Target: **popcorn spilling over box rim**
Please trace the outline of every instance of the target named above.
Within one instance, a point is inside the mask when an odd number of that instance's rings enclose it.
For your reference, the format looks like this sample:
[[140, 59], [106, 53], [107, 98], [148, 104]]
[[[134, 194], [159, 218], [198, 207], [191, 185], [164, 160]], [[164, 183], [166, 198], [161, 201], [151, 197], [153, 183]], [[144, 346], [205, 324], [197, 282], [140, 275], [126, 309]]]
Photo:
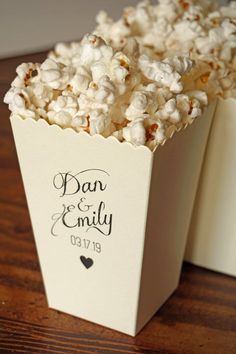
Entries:
[[17, 69], [17, 75], [4, 99], [12, 112], [11, 120], [47, 295], [50, 306], [130, 334], [135, 335], [177, 286], [190, 219], [209, 131], [214, 114], [216, 97], [235, 97], [236, 38], [235, 1], [227, 7], [215, 7], [207, 1], [160, 0], [155, 6], [146, 1], [124, 10], [123, 16], [116, 23], [103, 12], [97, 16], [98, 25], [94, 32], [85, 36], [81, 41], [68, 44], [58, 44], [42, 64], [22, 64]]
[[133, 39], [129, 39], [123, 51], [115, 51], [100, 38], [94, 35], [87, 35], [82, 40], [79, 54], [80, 62], [76, 62], [76, 66], [59, 63], [51, 59], [46, 59], [41, 65], [29, 63], [20, 65], [17, 69], [17, 76], [5, 97], [5, 102], [9, 104], [10, 110], [15, 114], [36, 119], [45, 119], [51, 124], [57, 124], [64, 128], [70, 127], [78, 131], [88, 131], [91, 135], [100, 134], [106, 137], [111, 135], [122, 141], [127, 141], [137, 146], [146, 145], [153, 151], [158, 144], [162, 144], [177, 131], [191, 123], [194, 119], [202, 114], [203, 109], [207, 104], [207, 96], [205, 92], [198, 90], [184, 91], [184, 80], [191, 80], [191, 70], [193, 66], [193, 61], [186, 57], [177, 56], [161, 61], [152, 60], [146, 55], [140, 55], [137, 42]]
[[205, 106], [217, 97], [235, 97], [236, 73], [235, 75], [236, 61], [235, 49], [236, 45], [236, 1], [225, 7], [216, 6], [208, 1], [161, 0], [156, 5], [144, 0], [135, 7], [126, 8], [118, 21], [114, 21], [104, 12], [100, 12], [97, 18], [98, 25], [93, 34], [87, 35], [79, 42], [68, 44], [59, 43], [42, 64], [22, 64], [17, 69], [17, 76], [5, 97], [5, 101], [13, 113], [36, 119], [45, 119], [51, 124], [57, 124], [63, 127], [71, 127], [77, 131], [85, 130], [92, 135], [97, 133], [106, 137], [112, 135], [121, 141], [128, 141], [135, 145], [145, 145], [153, 150], [171, 136], [173, 132], [182, 128], [201, 115]]

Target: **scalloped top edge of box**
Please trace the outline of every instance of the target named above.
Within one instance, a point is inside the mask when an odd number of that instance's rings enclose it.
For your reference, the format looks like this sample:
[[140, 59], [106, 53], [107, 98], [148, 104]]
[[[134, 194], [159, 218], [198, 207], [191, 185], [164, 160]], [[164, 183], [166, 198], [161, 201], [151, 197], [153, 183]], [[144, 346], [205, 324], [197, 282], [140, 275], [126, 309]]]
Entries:
[[[124, 148], [127, 147], [137, 151], [141, 151], [149, 153], [153, 155], [159, 147], [164, 146], [166, 142], [173, 138], [174, 134], [182, 131], [192, 124], [195, 120], [178, 129], [171, 134], [169, 138], [165, 139], [163, 143], [156, 146], [156, 147], [152, 152], [148, 147], [143, 145], [139, 146], [134, 145], [129, 142], [121, 142], [113, 136], [105, 137], [99, 134], [91, 135], [84, 131], [78, 132], [71, 128], [63, 128], [56, 124], [50, 124], [44, 119], [35, 120], [35, 119], [28, 117], [23, 119], [22, 116], [15, 114], [10, 114], [10, 120], [15, 119], [19, 121], [24, 122], [24, 124], [33, 124], [38, 125], [42, 127], [47, 127], [55, 130], [61, 133], [61, 132], [69, 134], [74, 134], [79, 137], [82, 136], [92, 140], [102, 141], [112, 145], [118, 145]], [[236, 99], [230, 98], [225, 100], [220, 98], [217, 100], [225, 102], [228, 101], [232, 101], [236, 102]], [[203, 113], [204, 114], [209, 106], [208, 106]], [[198, 119], [201, 117], [197, 118]]]
[[92, 141], [103, 142], [110, 145], [114, 145], [122, 147], [122, 148], [131, 149], [148, 153], [153, 154], [153, 152], [146, 146], [136, 146], [128, 142], [121, 142], [113, 136], [105, 137], [99, 134], [91, 135], [88, 133], [84, 131], [78, 132], [74, 130], [75, 129], [69, 127], [67, 128], [63, 128], [60, 126], [56, 124], [50, 124], [44, 119], [35, 120], [35, 119], [29, 117], [25, 118], [19, 115], [15, 114], [11, 114], [10, 118], [11, 122], [12, 120], [16, 120], [23, 123], [24, 124], [34, 125], [43, 128], [51, 129], [58, 132], [60, 134], [67, 134], [77, 136], [78, 138], [82, 137]]

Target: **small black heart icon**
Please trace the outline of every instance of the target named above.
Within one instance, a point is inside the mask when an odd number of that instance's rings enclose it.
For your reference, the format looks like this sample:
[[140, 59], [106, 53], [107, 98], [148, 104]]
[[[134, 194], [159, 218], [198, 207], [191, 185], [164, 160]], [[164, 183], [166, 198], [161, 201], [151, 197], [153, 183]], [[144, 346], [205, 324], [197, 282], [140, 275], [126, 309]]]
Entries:
[[91, 258], [87, 258], [83, 256], [80, 256], [80, 259], [82, 263], [86, 268], [87, 269], [89, 269], [93, 264], [93, 260]]

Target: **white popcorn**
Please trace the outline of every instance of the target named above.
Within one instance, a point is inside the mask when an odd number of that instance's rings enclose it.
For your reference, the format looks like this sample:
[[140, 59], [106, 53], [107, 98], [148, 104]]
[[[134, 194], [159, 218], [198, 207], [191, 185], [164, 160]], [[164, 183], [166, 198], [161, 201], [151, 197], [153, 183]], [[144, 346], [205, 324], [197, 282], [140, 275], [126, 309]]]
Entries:
[[156, 98], [158, 106], [161, 106], [165, 104], [165, 102], [173, 97], [173, 93], [167, 88], [165, 87], [163, 88], [157, 88], [156, 91], [156, 96], [157, 94]]
[[115, 22], [108, 15], [105, 11], [100, 11], [96, 17], [96, 21], [98, 25], [93, 33], [104, 38], [108, 43], [112, 43], [116, 48], [125, 43], [124, 42], [125, 38], [129, 36], [131, 33], [130, 27], [128, 26], [127, 25], [123, 18], [122, 18]]
[[[130, 38], [135, 37], [139, 43], [142, 54], [146, 54], [150, 59], [161, 61], [167, 57], [179, 55], [186, 55], [193, 59], [198, 60], [202, 54], [206, 55], [210, 55], [216, 60], [228, 62], [228, 64], [235, 62], [235, 16], [236, 2], [231, 2], [229, 6], [220, 7], [206, 0], [159, 0], [157, 4], [146, 1], [141, 2], [135, 7], [130, 7], [125, 9], [122, 17], [116, 22], [104, 15], [100, 22], [105, 21], [108, 27], [105, 35], [107, 43], [125, 43]], [[203, 87], [211, 95], [223, 95], [224, 89], [221, 85], [222, 77], [218, 71], [216, 74], [209, 77], [209, 82]], [[111, 26], [120, 26], [121, 29], [123, 24], [126, 29], [121, 36], [117, 30], [116, 39], [113, 41], [114, 34], [110, 30]], [[232, 72], [232, 66], [228, 69]], [[214, 89], [214, 85], [219, 87]]]
[[140, 53], [140, 50], [139, 45], [136, 39], [132, 37], [128, 37], [126, 41], [124, 46], [122, 47], [122, 51], [126, 56], [135, 60], [139, 57]]
[[145, 33], [147, 29], [149, 29], [152, 22], [152, 15], [150, 11], [150, 8], [147, 1], [139, 2], [136, 8], [129, 7], [124, 10], [124, 17], [126, 21], [126, 22], [130, 27], [132, 32], [135, 32], [136, 35], [141, 35]]
[[59, 43], [55, 45], [54, 51], [51, 51], [48, 56], [49, 58], [55, 60], [53, 61], [59, 62], [65, 65], [70, 65], [74, 63], [76, 63], [77, 59], [78, 52], [80, 51], [80, 46], [81, 46], [80, 42], [73, 42], [69, 43]]
[[165, 18], [161, 17], [160, 19], [159, 17], [155, 23], [153, 23], [152, 30], [149, 31], [143, 35], [142, 40], [142, 44], [145, 46], [153, 46], [156, 52], [161, 53], [163, 53], [166, 49], [166, 43], [167, 39], [171, 33], [172, 31], [172, 27], [169, 23]]
[[194, 41], [200, 36], [204, 34], [203, 30], [199, 23], [195, 21], [191, 22], [188, 20], [184, 20], [180, 22], [179, 22], [174, 26], [174, 30], [169, 36], [166, 40], [166, 46], [169, 52], [178, 52], [176, 53], [183, 52], [181, 53], [188, 52], [194, 45]]
[[223, 35], [219, 28], [215, 28], [210, 30], [208, 36], [196, 39], [196, 46], [199, 51], [203, 54], [207, 54], [211, 52], [214, 48], [218, 47], [222, 44], [224, 37], [223, 39]]
[[108, 75], [109, 75], [109, 70], [106, 64], [101, 62], [95, 62], [91, 67], [92, 78], [94, 82], [98, 83], [101, 78], [102, 77]]
[[91, 72], [85, 67], [83, 66], [80, 66], [76, 67], [76, 73], [71, 80], [69, 84], [71, 87], [72, 92], [76, 95], [80, 94], [82, 92], [86, 91], [89, 85], [92, 80]]
[[62, 90], [65, 89], [71, 79], [72, 78], [75, 71], [74, 71], [73, 67], [69, 66], [65, 66], [62, 64], [58, 63], [51, 59], [46, 59], [41, 65], [39, 74], [43, 83], [47, 84], [50, 88]]
[[188, 95], [184, 94], [180, 94], [179, 96], [178, 94], [176, 98], [177, 102], [177, 107], [180, 112], [181, 112], [183, 119], [182, 117], [182, 122], [185, 123], [191, 123], [191, 121], [202, 114], [201, 104], [200, 103], [197, 99], [193, 98], [190, 98]]
[[[182, 117], [181, 116], [179, 111], [177, 110], [179, 109], [174, 109], [174, 111], [172, 112], [168, 112], [167, 108], [164, 106], [163, 108], [156, 112], [155, 117], [157, 119], [162, 121], [163, 123], [164, 121], [169, 122], [176, 123], [180, 122]], [[168, 123], [166, 124], [166, 128], [168, 127]]]
[[174, 68], [180, 75], [183, 75], [187, 73], [191, 70], [193, 66], [193, 62], [190, 58], [181, 56], [173, 56], [175, 57], [166, 58], [163, 62], [168, 64]]
[[168, 100], [165, 105], [165, 109], [168, 114], [172, 114], [176, 109], [176, 102], [174, 98], [173, 98], [169, 100]]
[[143, 124], [143, 118], [138, 118], [136, 119], [127, 125], [127, 127], [123, 128], [123, 138], [127, 141], [137, 146], [144, 145], [145, 145], [146, 139], [146, 131]]
[[58, 112], [63, 109], [64, 110], [65, 110], [72, 115], [76, 114], [76, 113], [78, 109], [78, 105], [76, 97], [72, 96], [66, 96], [60, 95], [62, 96], [58, 96], [56, 100], [51, 102], [48, 106], [49, 111], [50, 110], [55, 110], [53, 111]]
[[62, 127], [65, 128], [66, 128], [70, 127], [72, 119], [71, 114], [68, 112], [64, 110], [62, 110], [58, 112], [52, 112], [55, 114], [49, 116], [50, 122], [53, 123], [57, 124]]
[[153, 9], [155, 13], [158, 18], [165, 18], [168, 22], [173, 23], [176, 19], [178, 16], [180, 11], [180, 7], [177, 1], [165, 0], [159, 0], [159, 4]]
[[49, 87], [45, 85], [40, 82], [38, 82], [32, 85], [32, 95], [31, 100], [32, 104], [36, 106], [36, 107], [43, 108], [54, 98], [54, 94], [52, 89]]
[[72, 119], [71, 123], [71, 127], [79, 132], [80, 131], [85, 131], [89, 132], [89, 115], [85, 116], [77, 116], [77, 115]]
[[187, 11], [184, 12], [182, 17], [184, 21], [185, 20], [192, 22], [201, 22], [201, 21], [203, 17], [203, 8], [200, 6], [195, 6], [192, 4], [193, 5], [189, 5]]
[[125, 82], [130, 73], [130, 61], [128, 57], [124, 54], [121, 52], [117, 52], [113, 57], [111, 61], [111, 75], [115, 83], [117, 84], [118, 88], [120, 94], [124, 94], [129, 84]]
[[28, 94], [27, 90], [12, 87], [6, 94], [4, 98], [4, 102], [9, 105], [9, 109], [16, 114], [17, 114], [23, 117], [30, 117], [34, 119], [38, 119], [38, 115], [35, 110], [35, 108], [31, 106], [30, 97]]
[[93, 34], [87, 34], [81, 41], [67, 44], [59, 43], [42, 64], [24, 64], [17, 69], [17, 76], [5, 98], [12, 112], [35, 119], [45, 119], [51, 124], [56, 124], [64, 128], [71, 128], [79, 132], [84, 131], [92, 135], [100, 134], [105, 137], [113, 136], [121, 142], [126, 141], [138, 146], [145, 145], [152, 150], [172, 136], [174, 132], [191, 123], [194, 119], [202, 114], [204, 108], [208, 103], [208, 95], [211, 100], [217, 95], [224, 97], [236, 97], [235, 78], [236, 78], [235, 27], [234, 20], [223, 15], [224, 9], [213, 10], [207, 1], [183, 0], [161, 0], [157, 5], [144, 1], [135, 7], [126, 8], [122, 17], [117, 22], [101, 11], [97, 18], [98, 25]]
[[105, 111], [103, 112], [107, 112], [109, 111], [109, 107], [114, 103], [115, 97], [115, 88], [108, 76], [103, 76], [100, 81], [98, 85], [97, 83], [91, 82], [86, 92], [85, 92], [79, 96], [78, 101], [79, 107], [82, 112], [88, 112], [91, 110], [95, 110], [97, 109]]
[[[98, 25], [93, 35], [88, 35], [80, 42], [68, 45], [58, 45], [53, 54], [57, 62], [66, 62], [74, 68], [76, 73], [71, 80], [67, 89], [78, 97], [79, 108], [73, 124], [89, 131], [91, 117], [86, 124], [82, 123], [81, 118], [90, 116], [90, 112], [95, 112], [94, 121], [97, 125], [94, 131], [99, 131], [105, 136], [111, 134], [121, 141], [138, 141], [134, 145], [145, 140], [144, 144], [154, 149], [157, 144], [162, 143], [177, 130], [189, 123], [202, 113], [203, 109], [208, 103], [208, 95], [210, 100], [217, 96], [228, 97], [235, 95], [236, 90], [235, 86], [236, 82], [235, 23], [234, 19], [235, 1], [227, 7], [213, 6], [208, 0], [160, 0], [157, 4], [147, 1], [143, 1], [136, 6], [126, 8], [121, 18], [115, 21], [104, 12], [100, 12], [97, 17]], [[104, 37], [105, 41], [97, 37], [98, 34]], [[142, 135], [143, 127], [146, 131], [146, 136]], [[109, 122], [106, 127], [105, 121]]]
[[208, 34], [204, 37], [196, 39], [196, 46], [199, 51], [203, 54], [208, 54], [214, 51], [219, 51], [219, 58], [227, 61], [231, 61], [232, 57], [232, 51], [236, 46], [236, 22], [229, 19], [225, 19], [219, 27], [214, 28], [210, 29]]
[[182, 91], [183, 89], [183, 85], [180, 80], [181, 80], [181, 76], [175, 68], [169, 64], [165, 62], [161, 62], [154, 60], [150, 59], [148, 56], [144, 55], [140, 57], [139, 62], [140, 68], [144, 75], [149, 79], [157, 82], [160, 86], [167, 87], [173, 92], [177, 93]]
[[37, 77], [38, 73], [37, 71], [39, 67], [39, 65], [38, 64], [28, 63], [23, 63], [17, 67], [16, 70], [17, 76], [13, 81], [11, 85], [11, 86], [21, 88], [27, 86], [33, 82], [38, 80], [33, 78], [36, 77], [32, 74], [34, 73]]
[[161, 126], [160, 121], [158, 123], [158, 127], [155, 132], [153, 141], [155, 142], [155, 146], [156, 145], [162, 144], [165, 141], [166, 137], [165, 129]]
[[175, 123], [179, 122], [181, 120], [181, 116], [180, 113], [177, 108], [177, 103], [175, 99], [173, 98], [171, 99], [165, 103], [164, 107], [162, 111], [163, 118], [166, 119], [166, 118], [169, 119], [170, 122]]
[[83, 38], [81, 42], [80, 55], [80, 61], [81, 65], [89, 66], [91, 63], [103, 60], [110, 61], [113, 55], [113, 51], [111, 47], [107, 45], [106, 44], [104, 40], [100, 37], [93, 35], [88, 34]]
[[95, 95], [95, 100], [102, 103], [103, 102], [109, 105], [111, 105], [114, 103], [115, 99], [115, 87], [111, 80], [110, 80], [108, 76], [103, 76], [100, 80], [99, 84], [98, 85], [98, 89]]
[[126, 111], [125, 110], [125, 115], [127, 119], [131, 121], [144, 114], [147, 108], [148, 104], [148, 98], [146, 93], [138, 91], [139, 92], [135, 92], [132, 97], [131, 102]]
[[155, 148], [158, 145], [163, 143], [166, 139], [166, 128], [163, 121], [159, 119], [154, 119], [149, 117], [144, 121], [145, 129], [146, 127], [146, 132], [147, 146]]
[[110, 124], [110, 117], [101, 110], [95, 110], [90, 113], [90, 120], [89, 118], [90, 124], [90, 134], [92, 135], [97, 134], [101, 134], [105, 132], [106, 131]]
[[193, 90], [195, 91], [187, 91], [186, 94], [187, 95], [190, 97], [197, 99], [201, 104], [203, 106], [207, 106], [208, 102], [208, 98], [206, 93], [202, 91], [198, 90]]

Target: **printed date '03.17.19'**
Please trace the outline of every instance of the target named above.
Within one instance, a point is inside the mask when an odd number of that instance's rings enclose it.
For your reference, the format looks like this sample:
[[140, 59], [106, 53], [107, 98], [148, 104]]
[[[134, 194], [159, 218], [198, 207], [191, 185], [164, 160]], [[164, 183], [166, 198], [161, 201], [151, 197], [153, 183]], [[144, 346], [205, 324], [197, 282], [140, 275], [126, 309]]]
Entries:
[[71, 235], [70, 239], [73, 246], [82, 247], [80, 248], [88, 249], [95, 252], [100, 253], [101, 253], [101, 244], [98, 242], [91, 241], [91, 240], [79, 237], [80, 236]]

